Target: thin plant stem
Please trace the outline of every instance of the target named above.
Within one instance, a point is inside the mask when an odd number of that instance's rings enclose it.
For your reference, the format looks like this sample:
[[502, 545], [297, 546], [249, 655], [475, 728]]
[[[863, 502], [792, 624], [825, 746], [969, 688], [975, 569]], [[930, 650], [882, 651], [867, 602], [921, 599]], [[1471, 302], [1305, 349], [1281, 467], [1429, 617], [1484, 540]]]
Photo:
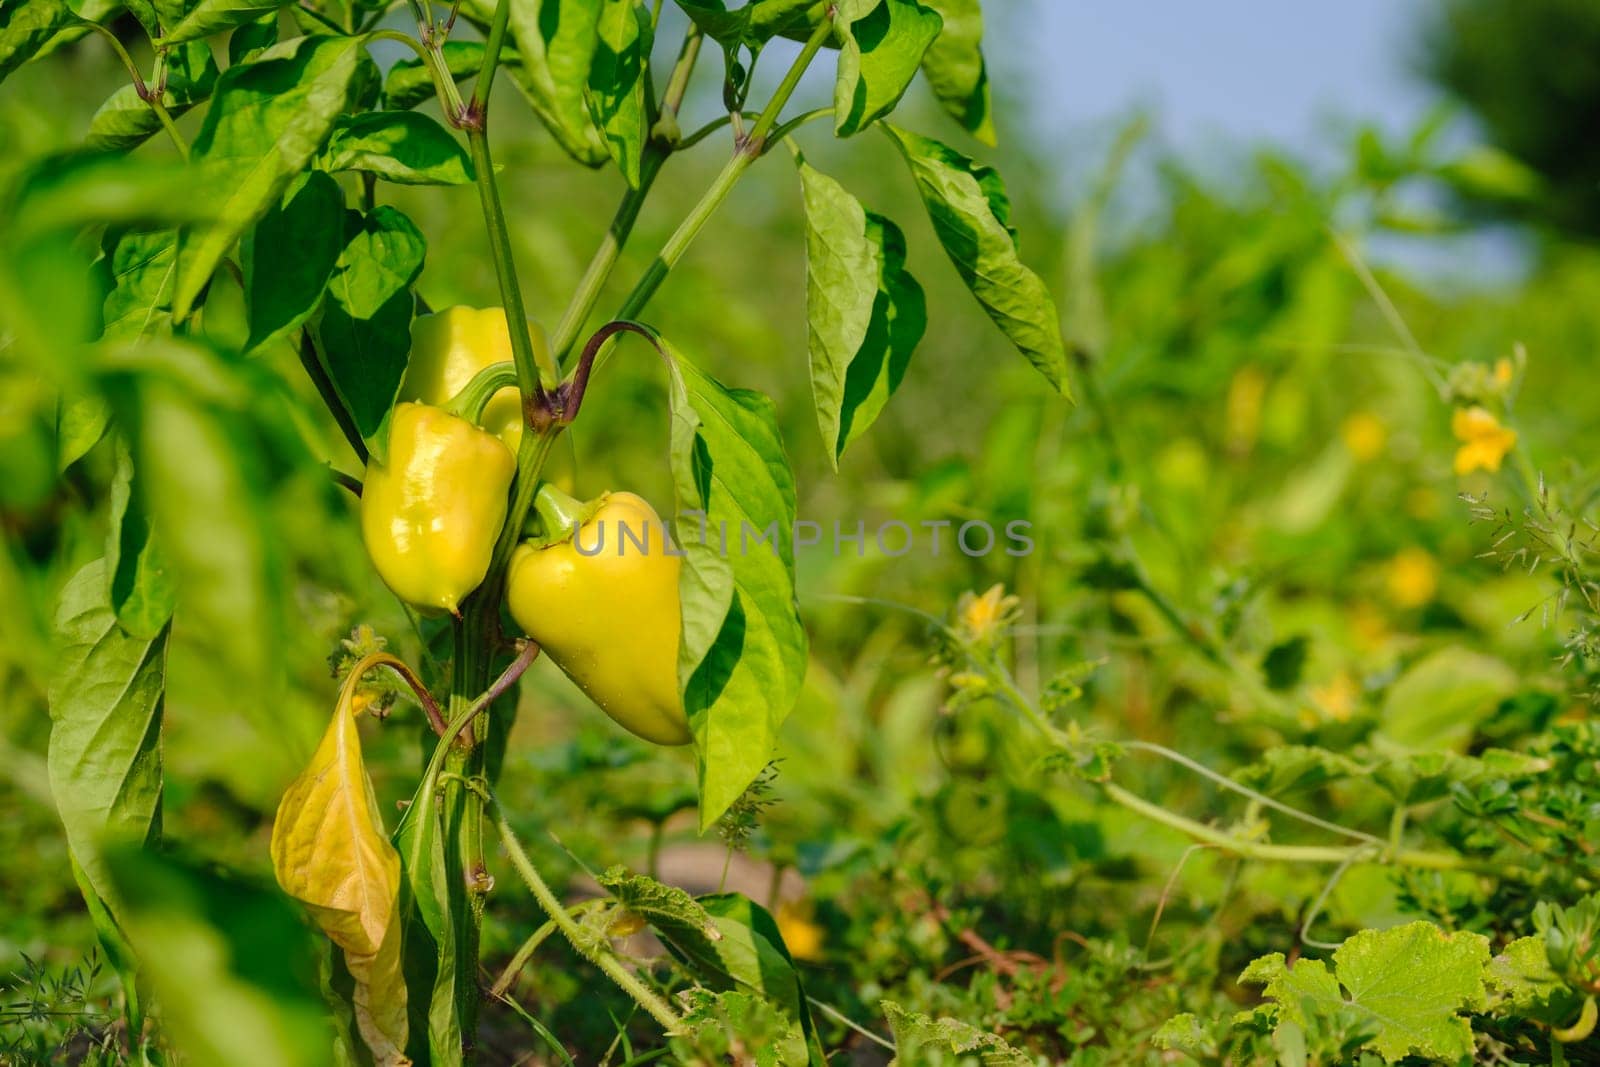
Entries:
[[485, 794], [484, 807], [495, 827], [508, 856], [541, 907], [579, 953], [595, 965], [627, 993], [669, 1033], [676, 1033], [681, 1028], [681, 1020], [668, 1004], [644, 983], [605, 947], [595, 942], [596, 935], [579, 927], [544, 880], [527, 855], [492, 794]]
[[823, 20], [816, 28], [749, 132], [741, 138], [733, 154], [702, 197], [678, 226], [627, 298], [616, 317], [622, 319], [636, 318], [686, 250], [751, 165], [764, 151], [766, 137], [806, 70], [833, 30], [832, 20]]
[[178, 130], [170, 113], [161, 101], [158, 96], [152, 95], [147, 102], [183, 160], [187, 162], [190, 156], [189, 145]]

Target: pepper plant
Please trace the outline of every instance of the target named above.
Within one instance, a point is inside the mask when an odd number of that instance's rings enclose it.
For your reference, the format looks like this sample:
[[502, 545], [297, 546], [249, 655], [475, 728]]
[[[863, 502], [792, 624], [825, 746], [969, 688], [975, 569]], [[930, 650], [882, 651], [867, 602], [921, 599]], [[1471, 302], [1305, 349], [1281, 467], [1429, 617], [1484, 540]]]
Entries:
[[[1056, 311], [1039, 278], [1023, 264], [1000, 176], [935, 137], [893, 125], [890, 115], [920, 72], [958, 131], [994, 141], [978, 0], [679, 0], [679, 17], [639, 0], [302, 0], [7, 0], [0, 12], [0, 76], [87, 37], [126, 64], [128, 81], [97, 112], [82, 146], [26, 169], [5, 201], [0, 303], [20, 369], [59, 396], [58, 461], [65, 470], [105, 442], [117, 454], [105, 552], [66, 583], [55, 624], [65, 652], [51, 696], [50, 776], [82, 890], [109, 958], [123, 977], [129, 1044], [152, 1063], [176, 1048], [196, 1063], [470, 1062], [482, 994], [478, 943], [500, 849], [571, 944], [674, 1036], [756, 1006], [777, 1021], [776, 1062], [824, 1062], [805, 994], [772, 916], [736, 894], [700, 899], [621, 870], [604, 875], [605, 902], [577, 916], [553, 895], [495, 797], [520, 677], [543, 647], [618, 722], [649, 740], [692, 744], [701, 830], [713, 825], [764, 771], [807, 664], [789, 544], [797, 497], [772, 399], [736, 386], [739, 368], [703, 366], [693, 337], [666, 337], [649, 324], [651, 300], [751, 166], [793, 167], [806, 212], [807, 355], [812, 403], [831, 464], [870, 427], [907, 372], [928, 317], [902, 229], [806, 160], [800, 137], [886, 137], [903, 159], [944, 252], [1002, 334], [1062, 394], [1066, 360]], [[326, 936], [319, 1000], [294, 983], [294, 916], [280, 897], [160, 857], [165, 656], [175, 627], [206, 643], [249, 708], [283, 685], [277, 531], [242, 488], [304, 466], [309, 457], [347, 491], [377, 573], [408, 606], [436, 660], [408, 664], [365, 629], [350, 639], [325, 736], [278, 806], [269, 848], [279, 884]], [[674, 552], [633, 559], [622, 573], [566, 544], [587, 523], [619, 510], [650, 523], [651, 506], [620, 492], [583, 506], [543, 480], [562, 435], [581, 434], [584, 396], [618, 373], [657, 375], [668, 420]], [[538, 122], [577, 166], [618, 168], [627, 190], [549, 337], [526, 314], [510, 220], [557, 206], [503, 202], [489, 136], [493, 125]], [[499, 287], [482, 309], [428, 309], [418, 291], [429, 238], [383, 195], [388, 185], [475, 185]], [[726, 154], [723, 166], [616, 308], [601, 300], [646, 199], [689, 150]], [[414, 794], [397, 826], [387, 826], [363, 764], [358, 721], [405, 707], [428, 721]], [[644, 921], [671, 948], [680, 996], [615, 954], [609, 936]], [[350, 453], [312, 457], [291, 374], [310, 380]], [[220, 951], [196, 916], [226, 902], [256, 917]], [[230, 292], [242, 292], [246, 335], [230, 342], [209, 322]], [[722, 107], [703, 117], [685, 113], [692, 78], [720, 77]], [[148, 38], [153, 64], [139, 66], [110, 22], [126, 11]], [[765, 549], [724, 555], [706, 530], [765, 532]], [[234, 1007], [227, 1017], [186, 1009], [197, 982]], [[805, 109], [817, 70], [833, 67], [831, 102]], [[758, 91], [757, 62], [785, 70], [770, 94]], [[203, 527], [189, 520], [207, 499], [229, 510]], [[497, 79], [511, 82], [528, 107], [491, 92]], [[667, 26], [683, 27], [676, 49], [656, 47]], [[162, 1038], [146, 1018], [152, 993], [161, 1006]], [[399, 46], [407, 55], [383, 70], [376, 57]], [[443, 123], [416, 109], [436, 99]], [[178, 120], [200, 111], [192, 138]]]

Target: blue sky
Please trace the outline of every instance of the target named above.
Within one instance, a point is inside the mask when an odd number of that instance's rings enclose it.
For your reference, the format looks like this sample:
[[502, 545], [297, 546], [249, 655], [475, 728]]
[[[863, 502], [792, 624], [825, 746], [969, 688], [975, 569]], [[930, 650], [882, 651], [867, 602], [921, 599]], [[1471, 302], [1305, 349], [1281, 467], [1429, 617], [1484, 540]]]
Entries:
[[1417, 20], [1434, 6], [1385, 0], [1341, 0], [1337, 3], [1275, 2], [1268, 0], [1002, 0], [985, 5], [996, 47], [1018, 47], [1025, 79], [1046, 86], [1053, 103], [1032, 113], [1038, 135], [1060, 135], [1146, 105], [1158, 116], [1163, 141], [1188, 153], [1220, 145], [1267, 141], [1307, 153], [1326, 143], [1333, 118], [1375, 120], [1392, 129], [1406, 129], [1428, 110], [1434, 98], [1413, 71]]

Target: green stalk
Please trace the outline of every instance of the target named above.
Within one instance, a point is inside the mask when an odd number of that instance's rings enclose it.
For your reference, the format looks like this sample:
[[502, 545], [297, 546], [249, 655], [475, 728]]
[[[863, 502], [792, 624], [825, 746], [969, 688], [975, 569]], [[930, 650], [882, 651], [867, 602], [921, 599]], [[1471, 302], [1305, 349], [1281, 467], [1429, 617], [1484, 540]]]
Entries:
[[579, 953], [595, 965], [627, 993], [670, 1034], [678, 1031], [683, 1023], [669, 1005], [635, 975], [604, 944], [596, 944], [597, 934], [583, 930], [573, 919], [531, 862], [492, 796], [487, 804], [504, 848], [513, 865], [521, 875], [541, 907]]
[[720, 206], [745, 172], [764, 151], [768, 132], [772, 130], [781, 111], [797, 87], [802, 76], [833, 30], [832, 20], [823, 20], [816, 28], [755, 123], [701, 199], [679, 225], [628, 297], [616, 318], [631, 319], [637, 317], [706, 223]]

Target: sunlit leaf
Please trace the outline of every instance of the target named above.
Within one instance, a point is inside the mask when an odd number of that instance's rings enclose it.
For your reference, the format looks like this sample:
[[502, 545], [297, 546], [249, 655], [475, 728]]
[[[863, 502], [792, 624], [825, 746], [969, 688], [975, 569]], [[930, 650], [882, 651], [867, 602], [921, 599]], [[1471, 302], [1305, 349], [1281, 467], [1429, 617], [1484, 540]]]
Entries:
[[428, 184], [451, 185], [470, 184], [474, 179], [473, 163], [461, 143], [434, 119], [414, 111], [369, 112], [339, 119], [320, 163], [327, 171], [362, 171], [399, 184], [424, 185]]
[[62, 590], [55, 621], [59, 658], [49, 694], [51, 722], [48, 765], [51, 788], [73, 855], [93, 890], [104, 900], [117, 899], [102, 855], [107, 842], [129, 841], [142, 845], [160, 833], [162, 784], [160, 737], [165, 681], [167, 630], [163, 627], [149, 637], [134, 637], [120, 627], [108, 599], [108, 576], [104, 561], [98, 560], [80, 569]]
[[[135, 87], [130, 84], [119, 87], [92, 117], [85, 143], [92, 149], [123, 150], [137, 146], [162, 129], [161, 122], [150, 104], [139, 96]], [[162, 97], [162, 104], [173, 118], [179, 117], [195, 105], [208, 98], [218, 77], [218, 69], [209, 47], [203, 41], [193, 41], [173, 48], [167, 54], [166, 90]]]
[[[578, 162], [597, 167], [610, 158], [603, 139], [591, 118], [587, 96], [591, 69], [599, 39], [598, 28], [603, 0], [504, 0], [511, 5], [509, 27], [520, 61], [507, 71], [537, 115], [564, 150]], [[492, 18], [495, 0], [464, 0], [463, 11], [484, 25]]]
[[132, 458], [124, 444], [118, 441], [116, 472], [112, 482], [105, 562], [110, 600], [120, 625], [131, 636], [153, 641], [171, 618], [175, 602], [175, 584], [135, 486], [135, 472]]
[[286, 788], [273, 823], [271, 850], [274, 872], [286, 893], [307, 905], [320, 928], [345, 954], [345, 963], [356, 983], [354, 998], [357, 1026], [379, 1065], [409, 1064], [404, 1054], [407, 1036], [406, 992], [400, 959], [400, 857], [383, 832], [381, 817], [363, 761], [354, 700], [364, 673], [374, 660], [369, 656], [349, 672], [328, 728], [306, 769]]
[[316, 330], [329, 375], [361, 434], [380, 459], [385, 453], [380, 432], [403, 378], [410, 345], [410, 327], [415, 304], [411, 286], [422, 270], [427, 245], [422, 235], [404, 214], [384, 204], [368, 215], [346, 212], [345, 239]]
[[176, 230], [124, 231], [110, 249], [110, 267], [113, 287], [103, 302], [104, 339], [132, 341], [158, 333], [171, 332], [171, 301], [176, 275], [178, 235]]
[[943, 30], [923, 57], [922, 70], [940, 103], [977, 140], [992, 147], [996, 142], [988, 75], [982, 51], [983, 21], [979, 0], [919, 0], [924, 5], [939, 13], [943, 19]]
[[192, 157], [207, 197], [218, 205], [217, 221], [184, 237], [174, 309], [177, 319], [184, 319], [220, 261], [245, 230], [278, 202], [288, 184], [323, 146], [335, 122], [372, 68], [359, 39], [320, 37], [296, 39], [273, 47], [252, 63], [228, 69], [220, 78], [203, 125], [192, 146]]
[[926, 324], [925, 299], [920, 286], [904, 268], [905, 252], [904, 237], [893, 222], [867, 210], [837, 182], [801, 161], [800, 166], [806, 214], [807, 256], [807, 305], [811, 378], [819, 425], [830, 460], [836, 465], [845, 448], [871, 425], [899, 384]]
[[939, 1062], [951, 1056], [974, 1057], [981, 1067], [1034, 1067], [1033, 1059], [1010, 1045], [1001, 1038], [957, 1019], [946, 1017], [936, 1020], [924, 1014], [908, 1011], [892, 1001], [879, 1003], [893, 1031], [898, 1052], [890, 1067], [910, 1067], [926, 1061]]
[[610, 154], [630, 186], [637, 187], [640, 181], [640, 158], [649, 135], [646, 99], [649, 54], [654, 36], [648, 11], [633, 0], [604, 0], [598, 26], [598, 43], [589, 75], [590, 101], [595, 122], [600, 127]]
[[990, 167], [977, 164], [940, 142], [885, 124], [880, 125], [901, 150], [910, 167], [939, 240], [965, 283], [998, 327], [1059, 392], [1066, 393], [1066, 354], [1055, 304], [1037, 275], [1021, 262], [1009, 218], [1009, 202], [998, 174]]
[[[383, 90], [385, 106], [390, 110], [407, 110], [435, 97], [437, 88], [427, 67], [419, 58], [398, 60], [389, 70], [385, 78]], [[484, 54], [483, 44], [475, 41], [452, 41], [444, 42], [442, 53], [450, 75], [457, 83], [476, 74], [481, 70]], [[514, 57], [503, 52], [500, 64], [508, 66]]]
[[1361, 1019], [1374, 1034], [1366, 1044], [1392, 1063], [1410, 1054], [1452, 1062], [1469, 1056], [1473, 1049], [1472, 1029], [1463, 1012], [1479, 1010], [1485, 1005], [1485, 967], [1491, 958], [1486, 937], [1470, 931], [1446, 933], [1430, 922], [1416, 922], [1386, 930], [1363, 930], [1346, 940], [1334, 954], [1332, 973], [1322, 960], [1300, 959], [1290, 966], [1279, 952], [1256, 960], [1242, 974], [1239, 981], [1266, 985], [1264, 996], [1277, 1001], [1280, 1019], [1303, 1026], [1311, 1024], [1311, 1013], [1324, 1007]]
[[171, 45], [202, 38], [257, 20], [266, 12], [274, 12], [289, 5], [289, 0], [200, 0], [174, 25], [168, 26], [162, 44]]
[[834, 99], [835, 132], [841, 137], [856, 133], [893, 109], [916, 74], [928, 48], [940, 32], [942, 21], [937, 13], [914, 0], [844, 0], [836, 20], [841, 40]]
[[76, 16], [65, 0], [25, 0], [25, 2], [12, 2], [0, 7], [0, 79], [4, 78], [31, 59], [64, 28], [76, 20]]
[[[806, 664], [806, 636], [795, 604], [792, 536], [795, 514], [794, 482], [778, 431], [772, 401], [757, 392], [727, 389], [667, 347], [670, 361], [671, 461], [677, 496], [676, 538], [685, 554], [680, 580], [683, 620], [678, 666], [698, 764], [702, 828], [714, 822], [757, 776], [770, 758], [779, 727], [795, 702]], [[749, 537], [749, 551], [720, 551], [724, 532], [734, 546]]]

